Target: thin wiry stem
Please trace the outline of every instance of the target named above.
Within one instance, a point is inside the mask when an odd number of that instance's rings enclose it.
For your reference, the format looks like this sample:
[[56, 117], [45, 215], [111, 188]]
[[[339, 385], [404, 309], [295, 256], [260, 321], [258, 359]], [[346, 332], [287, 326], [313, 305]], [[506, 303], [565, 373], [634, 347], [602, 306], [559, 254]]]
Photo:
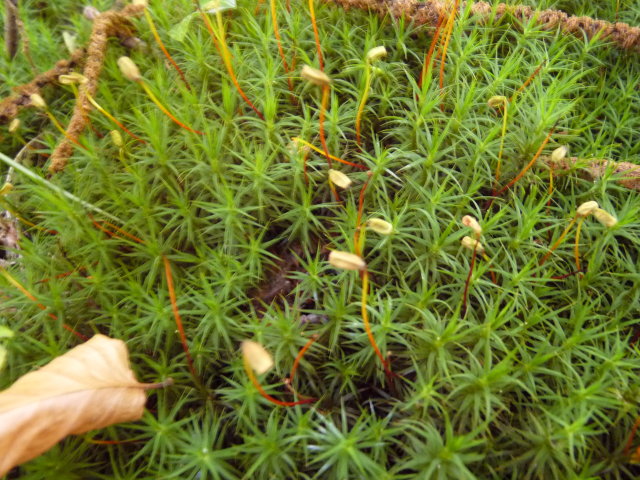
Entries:
[[316, 22], [315, 12], [314, 5], [314, 0], [309, 0], [308, 2], [309, 6], [311, 21], [314, 34], [314, 38], [316, 46], [317, 53], [320, 70], [324, 72], [324, 61], [321, 46], [318, 30]]
[[538, 264], [542, 266], [546, 261], [549, 257], [557, 248], [562, 242], [576, 221], [578, 217], [574, 217], [567, 226], [560, 236], [552, 245], [547, 253], [546, 253]]
[[285, 71], [287, 75], [287, 80], [288, 86], [290, 93], [290, 97], [293, 105], [297, 105], [297, 100], [294, 94], [293, 83], [291, 75], [291, 70], [289, 66], [282, 46], [282, 42], [279, 30], [278, 22], [277, 17], [276, 0], [270, 0], [270, 6], [274, 35], [276, 39], [278, 49], [283, 65]]
[[533, 166], [547, 144], [555, 130], [555, 125], [554, 125], [542, 143], [530, 162], [526, 165], [518, 175], [506, 185], [497, 192], [495, 196], [499, 196], [512, 186], [524, 176], [529, 169]]
[[477, 245], [478, 241], [476, 239], [476, 246], [473, 251], [469, 271], [465, 283], [463, 292], [462, 311], [462, 316], [464, 316], [466, 312], [467, 307], [467, 303], [468, 293], [473, 272], [477, 255]]
[[364, 207], [365, 194], [370, 181], [372, 176], [372, 172], [370, 170], [367, 174], [367, 178], [362, 187], [360, 191], [358, 202], [358, 208], [356, 222], [356, 227], [354, 233], [354, 247], [356, 255], [362, 256], [362, 243], [364, 239], [364, 235], [361, 236], [362, 223], [362, 219]]
[[201, 135], [204, 135], [204, 132], [193, 129], [185, 124], [179, 120], [170, 112], [163, 105], [157, 98], [150, 88], [143, 80], [139, 80], [138, 82], [142, 87], [145, 91], [149, 97], [159, 109], [175, 123], [185, 130]]
[[200, 384], [199, 377], [196, 371], [187, 340], [180, 313], [178, 309], [170, 263], [167, 257], [163, 255], [162, 258], [164, 264], [165, 274], [172, 310], [180, 338], [181, 343], [186, 356], [189, 370], [194, 379]]
[[80, 143], [80, 142], [70, 135], [68, 133], [64, 128], [59, 122], [50, 110], [46, 109], [45, 112], [48, 117], [57, 129], [62, 133], [64, 137], [77, 146], [88, 152], [88, 148]]
[[[358, 168], [362, 170], [366, 170], [367, 166], [351, 162], [340, 158], [333, 155], [328, 156], [333, 160], [343, 164], [349, 165], [353, 167]], [[298, 137], [292, 137], [293, 141], [300, 143], [313, 150], [319, 153], [324, 155], [325, 153], [324, 151], [310, 143]]]
[[214, 27], [208, 15], [204, 12], [200, 11], [202, 17], [209, 32], [217, 46], [230, 78], [236, 89], [245, 102], [258, 116], [261, 120], [265, 120], [263, 115], [248, 98], [238, 82], [231, 60], [231, 54], [227, 43], [224, 25], [221, 12], [219, 10], [216, 12], [217, 26], [217, 31]]
[[362, 273], [362, 285], [361, 308], [361, 313], [365, 330], [370, 343], [383, 366], [385, 372], [389, 378], [393, 375], [389, 368], [386, 360], [379, 348], [373, 335], [370, 324], [367, 309], [367, 302], [369, 286], [369, 276], [367, 268]]
[[357, 145], [361, 147], [361, 121], [365, 105], [368, 98], [371, 84], [371, 67], [369, 61], [367, 61], [365, 67], [365, 85], [363, 95], [358, 107], [357, 113], [355, 121], [356, 141]]
[[580, 217], [577, 223], [576, 228], [576, 232], [574, 248], [574, 256], [576, 268], [576, 271], [580, 272], [582, 271], [581, 267], [579, 246], [581, 230], [585, 217]]
[[[30, 300], [34, 302], [39, 309], [46, 312], [47, 307], [38, 301], [38, 299], [33, 295], [4, 268], [0, 264], [0, 274]], [[78, 332], [67, 324], [63, 322], [62, 327], [83, 341], [87, 341], [88, 337]], [[58, 321], [59, 319], [56, 315], [47, 311], [47, 315], [50, 319]]]
[[103, 115], [114, 123], [120, 128], [137, 141], [142, 143], [146, 143], [146, 141], [133, 133], [125, 126], [118, 120], [101, 106], [90, 94], [87, 89], [85, 92], [88, 101]]
[[245, 358], [243, 362], [244, 369], [251, 382], [258, 391], [262, 397], [275, 404], [281, 406], [287, 407], [304, 404], [312, 403], [317, 400], [313, 398], [306, 398], [301, 400], [295, 401], [282, 401], [268, 394], [261, 385], [255, 375], [251, 367]]
[[[455, 18], [457, 14], [459, 4], [459, 0], [455, 0], [454, 5], [449, 17], [445, 33], [445, 38], [442, 50], [442, 54], [440, 68], [439, 81], [439, 85], [441, 92], [444, 88], [444, 77], [446, 62], [447, 52], [449, 43], [452, 35], [453, 29], [455, 22]], [[444, 109], [443, 105], [441, 105], [441, 109]]]
[[501, 134], [501, 138], [495, 175], [495, 181], [497, 186], [500, 180], [501, 174], [501, 168], [502, 158], [506, 133], [508, 116], [508, 109], [509, 103], [505, 98], [503, 106], [503, 122]]
[[289, 382], [293, 382], [294, 378], [300, 362], [306, 352], [311, 346], [319, 337], [318, 335], [312, 335], [311, 337], [300, 350], [297, 355], [292, 366], [289, 377]]
[[184, 83], [188, 90], [191, 90], [191, 87], [183, 72], [174, 60], [166, 48], [156, 28], [155, 24], [151, 15], [148, 8], [145, 8], [144, 11], [145, 16], [155, 40], [165, 56], [172, 65], [179, 75]]
[[431, 69], [432, 63], [433, 54], [437, 45], [439, 40], [443, 22], [445, 17], [442, 15], [442, 11], [439, 11], [438, 16], [438, 22], [429, 48], [427, 54], [426, 53], [418, 84], [421, 89], [426, 76]]

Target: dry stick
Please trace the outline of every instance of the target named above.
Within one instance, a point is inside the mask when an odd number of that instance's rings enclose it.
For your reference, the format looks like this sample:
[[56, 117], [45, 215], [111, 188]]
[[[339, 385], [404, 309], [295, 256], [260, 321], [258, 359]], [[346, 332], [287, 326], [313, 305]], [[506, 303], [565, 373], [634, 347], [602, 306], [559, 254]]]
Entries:
[[273, 27], [279, 53], [282, 60], [284, 69], [287, 75], [287, 79], [288, 87], [290, 92], [290, 96], [292, 104], [297, 105], [297, 100], [294, 94], [293, 83], [291, 75], [292, 70], [289, 68], [283, 48], [280, 34], [278, 25], [276, 5], [276, 0], [270, 0], [270, 7]]
[[[40, 303], [37, 298], [33, 295], [20, 283], [12, 276], [9, 273], [5, 268], [0, 265], [0, 274], [22, 293], [29, 299], [35, 303], [37, 307], [44, 311], [47, 310], [47, 307]], [[75, 330], [67, 324], [63, 322], [62, 327], [74, 335], [78, 338], [83, 341], [87, 341], [88, 338]], [[47, 316], [53, 320], [59, 320], [59, 318], [55, 315], [53, 313], [47, 312]]]
[[59, 75], [68, 73], [78, 65], [85, 56], [85, 49], [77, 49], [71, 56], [69, 60], [61, 60], [57, 62], [53, 68], [37, 76], [29, 83], [14, 88], [16, 94], [8, 97], [0, 101], [0, 124], [9, 122], [18, 115], [23, 108], [32, 108], [30, 97], [33, 94], [40, 94], [42, 88], [51, 84], [57, 84]]
[[5, 47], [8, 53], [9, 59], [13, 59], [17, 53], [19, 40], [18, 30], [17, 7], [17, 0], [4, 0], [6, 14], [4, 30], [5, 36]]
[[200, 9], [201, 15], [210, 34], [213, 37], [228, 73], [236, 89], [245, 102], [258, 116], [261, 120], [265, 120], [263, 115], [248, 98], [240, 85], [235, 74], [231, 61], [231, 54], [228, 47], [225, 36], [225, 31], [220, 10], [219, 9], [216, 13], [217, 24], [218, 30], [215, 29], [208, 15]]
[[635, 164], [628, 162], [617, 162], [607, 159], [581, 159], [577, 157], [567, 157], [554, 163], [549, 156], [544, 156], [540, 158], [542, 163], [553, 167], [555, 171], [568, 171], [578, 167], [584, 167], [582, 171], [589, 180], [596, 180], [603, 177], [608, 171], [614, 175], [613, 179], [621, 185], [627, 188], [640, 191], [640, 165]]
[[[109, 11], [102, 13], [95, 18], [92, 32], [87, 50], [87, 58], [84, 69], [83, 74], [89, 81], [85, 84], [79, 86], [79, 97], [74, 109], [72, 118], [67, 129], [70, 137], [77, 139], [88, 123], [88, 113], [92, 107], [85, 92], [95, 97], [98, 85], [98, 81], [104, 62], [109, 36], [129, 31], [128, 18], [142, 14], [145, 7], [141, 5], [129, 5], [118, 11]], [[69, 140], [65, 139], [60, 142], [52, 153], [49, 171], [55, 173], [63, 170], [72, 152], [72, 144]]]
[[200, 385], [201, 383], [197, 374], [188, 345], [181, 317], [178, 309], [171, 270], [171, 266], [167, 257], [163, 255], [162, 258], [164, 265], [166, 280], [170, 298], [171, 306], [180, 338], [182, 346], [186, 356], [189, 370], [195, 381]]
[[165, 56], [172, 65], [179, 75], [189, 91], [191, 87], [185, 76], [183, 72], [174, 60], [166, 48], [156, 28], [155, 24], [151, 15], [148, 8], [144, 8], [144, 13], [155, 40]]
[[[476, 22], [484, 24], [488, 21], [501, 19], [508, 16], [519, 22], [527, 22], [533, 20], [548, 30], [559, 28], [562, 32], [582, 38], [586, 36], [589, 39], [598, 38], [609, 41], [621, 49], [640, 51], [640, 28], [621, 23], [613, 23], [588, 17], [575, 17], [558, 10], [539, 10], [526, 6], [501, 3], [496, 5], [488, 2], [475, 2], [470, 5], [470, 15], [475, 17]], [[446, 10], [445, 2], [441, 0], [428, 0], [424, 1], [412, 0], [324, 0], [330, 3], [338, 4], [347, 9], [352, 8], [359, 8], [373, 11], [384, 17], [390, 15], [397, 18], [403, 18], [411, 21], [416, 25], [427, 25], [436, 26], [440, 14]], [[469, 2], [462, 2], [461, 9], [466, 9]]]
[[314, 38], [318, 57], [319, 66], [321, 71], [324, 71], [324, 61], [321, 46], [317, 25], [316, 21], [314, 5], [314, 0], [309, 0], [308, 4], [309, 6], [311, 21], [314, 34]]

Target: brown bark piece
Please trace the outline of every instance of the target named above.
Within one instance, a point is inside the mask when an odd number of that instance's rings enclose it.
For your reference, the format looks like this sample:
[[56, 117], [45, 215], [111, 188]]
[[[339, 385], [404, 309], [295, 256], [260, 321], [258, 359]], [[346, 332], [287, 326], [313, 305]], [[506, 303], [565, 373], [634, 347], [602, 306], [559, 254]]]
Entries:
[[[640, 191], [640, 165], [635, 164], [628, 162], [616, 162], [612, 160], [604, 159], [592, 159], [588, 160], [575, 157], [567, 157], [560, 161], [552, 163], [554, 171], [565, 171], [578, 168], [587, 177], [592, 180], [596, 180], [611, 172], [613, 180], [625, 187], [633, 190]], [[540, 161], [545, 164], [551, 165], [551, 161], [550, 157], [541, 157]]]
[[[610, 41], [620, 48], [640, 52], [640, 28], [619, 22], [614, 23], [587, 17], [581, 17], [571, 16], [564, 12], [556, 10], [536, 10], [527, 6], [514, 6], [501, 3], [495, 6], [487, 2], [475, 2], [470, 5], [471, 14], [480, 22], [485, 22], [493, 17], [497, 20], [508, 14], [521, 21], [528, 21], [534, 19], [546, 29], [560, 28], [563, 32], [579, 36], [586, 35], [590, 40], [598, 35], [604, 40]], [[370, 10], [382, 16], [389, 14], [397, 18], [405, 18], [421, 25], [435, 26], [440, 16], [447, 16], [447, 3], [440, 0], [431, 0], [420, 2], [413, 0], [324, 0], [330, 3], [335, 3], [346, 9], [355, 8]], [[460, 3], [460, 11], [464, 11], [469, 3]]]
[[91, 109], [86, 93], [89, 92], [91, 96], [95, 96], [98, 85], [98, 81], [104, 62], [109, 36], [130, 36], [130, 31], [129, 17], [140, 15], [144, 10], [144, 5], [129, 5], [118, 11], [109, 11], [102, 13], [95, 18], [92, 32], [87, 50], [87, 58], [83, 73], [88, 80], [86, 84], [80, 85], [79, 92], [79, 97], [76, 103], [73, 114], [67, 129], [68, 138], [64, 138], [56, 147], [51, 156], [50, 172], [55, 173], [63, 170], [74, 148], [73, 143], [68, 139], [71, 138], [76, 141], [88, 124], [88, 114]]

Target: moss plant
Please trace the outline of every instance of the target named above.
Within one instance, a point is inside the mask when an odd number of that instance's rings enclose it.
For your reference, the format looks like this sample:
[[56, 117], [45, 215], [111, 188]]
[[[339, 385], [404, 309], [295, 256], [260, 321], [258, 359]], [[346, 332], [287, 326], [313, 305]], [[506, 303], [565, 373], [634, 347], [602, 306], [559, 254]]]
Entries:
[[[303, 479], [629, 479], [639, 476], [638, 399], [640, 288], [640, 192], [620, 185], [619, 175], [606, 167], [595, 180], [585, 170], [593, 158], [640, 164], [640, 65], [637, 55], [603, 41], [570, 36], [509, 15], [480, 24], [463, 2], [448, 1], [438, 29], [320, 2], [276, 2], [277, 40], [271, 4], [255, 13], [257, 1], [243, 0], [207, 25], [192, 0], [150, 1], [148, 9], [160, 39], [191, 85], [189, 91], [154, 42], [145, 16], [131, 17], [130, 33], [151, 43], [149, 50], [135, 51], [110, 38], [94, 100], [144, 143], [125, 134], [109, 117], [89, 111], [93, 130], [85, 130], [64, 171], [49, 176], [47, 156], [64, 137], [39, 109], [20, 109], [18, 126], [0, 125], [0, 185], [12, 184], [0, 194], [0, 232], [19, 231], [19, 251], [0, 234], [0, 328], [14, 333], [0, 342], [6, 354], [0, 389], [98, 332], [127, 341], [137, 378], [149, 384], [173, 377], [175, 385], [151, 394], [143, 420], [67, 438], [53, 449], [14, 471], [9, 478], [188, 479], [298, 478]], [[34, 65], [43, 73], [67, 55], [61, 32], [76, 33], [79, 47], [87, 42], [94, 27], [74, 1], [18, 2]], [[640, 25], [640, 5], [632, 1], [522, 0], [527, 5]], [[0, 98], [34, 77], [30, 61], [20, 50], [13, 59], [0, 50]], [[71, 89], [55, 82], [39, 92], [60, 125], [69, 125], [76, 99]], [[179, 121], [204, 133], [194, 134], [163, 114], [137, 83], [123, 81], [117, 62], [122, 55], [134, 58], [157, 100]], [[377, 67], [371, 93], [363, 104], [363, 54], [382, 44], [388, 53]], [[240, 346], [247, 339], [260, 344], [273, 360], [270, 371], [248, 368]], [[321, 66], [332, 82], [323, 102], [321, 88], [298, 80], [302, 65]], [[583, 222], [578, 240], [581, 274], [577, 276], [574, 236], [576, 207], [593, 200], [599, 204]], [[569, 171], [540, 164], [562, 145], [580, 160]], [[362, 263], [359, 271], [344, 271], [329, 262], [330, 251], [354, 254]], [[329, 165], [352, 182], [337, 201], [328, 184]], [[482, 225], [482, 238], [459, 220], [469, 213]], [[249, 108], [234, 79], [264, 118]], [[112, 0], [94, 2], [101, 12], [114, 6]], [[462, 237], [469, 236], [473, 252], [459, 247]], [[499, 96], [500, 111], [486, 104]], [[361, 110], [360, 143], [355, 128]], [[478, 239], [489, 257], [476, 250]]]

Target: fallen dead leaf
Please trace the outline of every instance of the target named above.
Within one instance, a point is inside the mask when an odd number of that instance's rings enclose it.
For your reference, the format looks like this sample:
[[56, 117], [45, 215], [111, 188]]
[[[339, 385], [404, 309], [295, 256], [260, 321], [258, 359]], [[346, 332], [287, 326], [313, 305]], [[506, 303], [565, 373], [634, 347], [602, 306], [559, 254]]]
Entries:
[[128, 351], [124, 342], [101, 335], [96, 335], [87, 342], [78, 346], [36, 371], [24, 375], [9, 388], [0, 393], [0, 478], [12, 468], [43, 453], [69, 434], [79, 434], [121, 422], [138, 420], [143, 414], [146, 397], [145, 390], [168, 384], [143, 384], [138, 382], [129, 366]]

